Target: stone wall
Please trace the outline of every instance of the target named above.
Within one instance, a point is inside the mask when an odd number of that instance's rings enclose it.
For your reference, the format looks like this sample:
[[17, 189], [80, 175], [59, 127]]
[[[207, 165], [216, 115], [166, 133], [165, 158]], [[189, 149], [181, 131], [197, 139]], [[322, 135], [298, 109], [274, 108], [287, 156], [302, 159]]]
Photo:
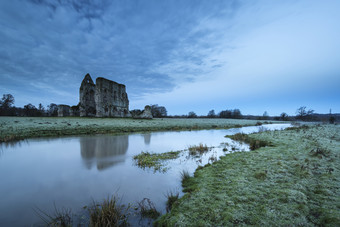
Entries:
[[96, 110], [96, 117], [127, 117], [129, 114], [128, 107], [129, 109], [129, 102], [126, 91], [125, 85], [116, 83], [116, 82], [108, 80], [100, 77], [96, 79], [96, 90], [95, 94]]

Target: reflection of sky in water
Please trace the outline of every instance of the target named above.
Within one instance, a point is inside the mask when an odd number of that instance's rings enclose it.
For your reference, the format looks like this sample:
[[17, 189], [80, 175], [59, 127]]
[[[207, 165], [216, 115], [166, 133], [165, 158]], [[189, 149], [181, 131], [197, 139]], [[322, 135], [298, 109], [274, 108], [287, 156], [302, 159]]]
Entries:
[[[76, 213], [84, 206], [90, 204], [93, 200], [100, 201], [116, 192], [121, 196], [124, 203], [133, 203], [141, 200], [146, 197], [151, 199], [159, 210], [164, 211], [166, 198], [165, 194], [169, 191], [176, 191], [181, 192], [180, 175], [181, 170], [187, 170], [192, 174], [199, 164], [203, 165], [208, 162], [211, 156], [218, 158], [224, 154], [221, 143], [229, 143], [229, 152], [234, 142], [223, 136], [241, 132], [248, 133], [258, 131], [258, 127], [248, 127], [239, 129], [219, 130], [186, 131], [180, 132], [160, 132], [141, 134], [122, 135], [118, 136], [102, 135], [49, 139], [32, 139], [18, 143], [5, 144], [1, 145], [0, 168], [1, 185], [0, 190], [1, 199], [0, 210], [0, 225], [23, 226], [39, 221], [38, 217], [33, 213], [33, 208], [37, 207], [53, 214], [53, 202], [58, 207], [70, 208]], [[169, 169], [167, 173], [155, 173], [151, 170], [143, 170], [135, 166], [132, 157], [142, 151], [147, 151], [157, 153], [187, 149], [191, 145], [198, 145], [199, 142], [215, 148], [200, 158], [187, 158], [187, 153], [183, 152], [180, 159], [168, 161]], [[268, 125], [273, 129], [281, 129], [282, 125]], [[247, 146], [238, 148], [242, 150], [248, 150]]]

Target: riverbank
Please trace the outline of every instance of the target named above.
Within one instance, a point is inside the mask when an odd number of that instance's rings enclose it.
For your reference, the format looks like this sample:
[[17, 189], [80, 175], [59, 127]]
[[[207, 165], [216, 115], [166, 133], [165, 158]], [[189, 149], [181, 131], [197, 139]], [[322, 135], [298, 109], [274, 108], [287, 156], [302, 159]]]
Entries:
[[120, 134], [138, 132], [167, 131], [214, 129], [225, 129], [246, 126], [251, 126], [264, 121], [228, 119], [190, 119], [160, 118], [149, 120], [122, 118], [91, 118], [69, 117], [0, 117], [0, 142], [6, 142], [30, 138], [58, 136], [83, 135], [86, 134]]
[[193, 176], [182, 182], [184, 191], [188, 192], [172, 206], [171, 212], [161, 217], [155, 224], [161, 226], [230, 226], [234, 225], [295, 226], [340, 226], [340, 193], [339, 189], [340, 181], [340, 125], [323, 125], [321, 126], [309, 126], [281, 131], [270, 131], [248, 135], [252, 139], [266, 142], [272, 146], [262, 147], [250, 152], [238, 152], [226, 155], [216, 162], [203, 168], [198, 168]]

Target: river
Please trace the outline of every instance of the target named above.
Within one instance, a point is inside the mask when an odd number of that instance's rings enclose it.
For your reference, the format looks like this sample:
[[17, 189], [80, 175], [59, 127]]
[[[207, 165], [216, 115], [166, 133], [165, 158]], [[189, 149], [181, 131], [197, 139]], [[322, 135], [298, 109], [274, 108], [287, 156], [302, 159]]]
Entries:
[[[42, 222], [34, 210], [41, 210], [52, 215], [55, 207], [71, 209], [73, 213], [82, 213], [82, 208], [89, 205], [95, 201], [101, 201], [109, 196], [118, 195], [124, 204], [130, 203], [135, 204], [145, 198], [149, 198], [160, 212], [165, 212], [166, 194], [171, 191], [181, 193], [181, 170], [187, 170], [192, 175], [198, 165], [203, 165], [215, 158], [217, 159], [228, 152], [222, 150], [249, 151], [249, 147], [230, 140], [224, 136], [241, 132], [250, 133], [265, 129], [272, 130], [280, 130], [290, 126], [290, 124], [271, 124], [267, 125], [220, 130], [182, 131], [178, 132], [156, 132], [141, 134], [132, 134], [115, 136], [109, 135], [76, 136], [64, 138], [52, 138], [30, 139], [13, 143], [4, 143], [0, 145], [0, 226], [26, 226], [37, 225]], [[199, 158], [188, 157], [187, 152], [183, 151], [179, 159], [167, 161], [168, 172], [155, 172], [151, 169], [142, 169], [136, 166], [132, 157], [144, 151], [159, 153], [173, 151], [184, 150], [193, 145], [197, 145], [202, 143], [212, 147], [208, 153]]]

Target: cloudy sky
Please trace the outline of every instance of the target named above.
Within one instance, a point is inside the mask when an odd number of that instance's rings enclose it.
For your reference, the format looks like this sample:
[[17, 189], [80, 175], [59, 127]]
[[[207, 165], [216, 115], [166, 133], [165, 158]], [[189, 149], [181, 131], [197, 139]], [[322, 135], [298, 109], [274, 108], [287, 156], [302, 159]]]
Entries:
[[13, 0], [0, 1], [0, 95], [10, 93], [15, 97], [15, 106], [23, 106], [29, 103], [37, 105], [41, 103], [45, 106], [51, 103], [74, 105], [79, 102], [79, 86], [86, 73], [90, 73], [93, 78], [104, 77], [126, 85], [130, 103], [130, 109], [142, 108], [147, 104], [157, 104], [165, 106], [170, 114], [187, 114], [190, 110], [205, 116], [211, 108], [217, 112], [227, 109], [239, 108], [243, 114], [262, 114], [266, 111], [271, 115], [277, 115], [283, 112], [293, 115], [298, 107], [305, 106], [321, 113], [340, 112], [340, 0], [334, 0], [184, 0], [169, 0], [165, 1], [153, 0]]

